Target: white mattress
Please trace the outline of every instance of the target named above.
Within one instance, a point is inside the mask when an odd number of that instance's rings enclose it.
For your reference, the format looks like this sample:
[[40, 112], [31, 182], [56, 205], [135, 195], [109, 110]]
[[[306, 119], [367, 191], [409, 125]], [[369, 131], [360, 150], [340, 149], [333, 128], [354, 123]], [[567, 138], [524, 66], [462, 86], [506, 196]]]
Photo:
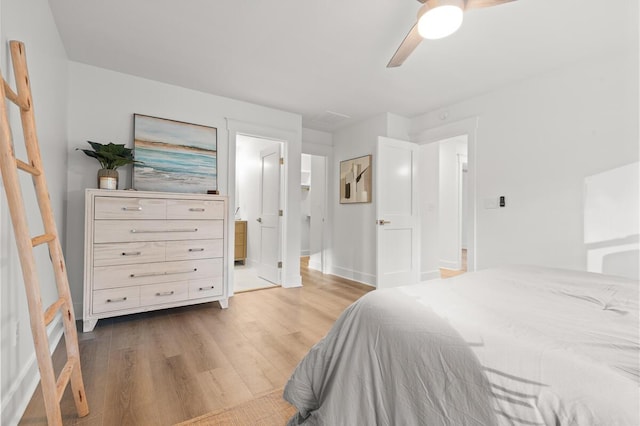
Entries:
[[298, 407], [300, 413], [290, 424], [391, 424], [620, 425], [640, 425], [639, 402], [639, 347], [638, 282], [594, 274], [529, 267], [515, 267], [477, 272], [453, 278], [369, 293], [345, 311], [329, 334], [311, 350], [295, 371], [285, 389], [285, 398]]

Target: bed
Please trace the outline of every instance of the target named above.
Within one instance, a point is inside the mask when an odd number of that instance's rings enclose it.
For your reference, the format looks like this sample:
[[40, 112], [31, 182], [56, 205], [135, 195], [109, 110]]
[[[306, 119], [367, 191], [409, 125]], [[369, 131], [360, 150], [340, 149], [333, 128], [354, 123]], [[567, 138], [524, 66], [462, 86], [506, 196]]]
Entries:
[[534, 267], [509, 267], [465, 274], [454, 278], [371, 292], [359, 299], [343, 312], [327, 335], [308, 352], [290, 377], [284, 391], [284, 398], [296, 407], [297, 412], [288, 424], [330, 425], [640, 425], [639, 378], [638, 281], [595, 274]]

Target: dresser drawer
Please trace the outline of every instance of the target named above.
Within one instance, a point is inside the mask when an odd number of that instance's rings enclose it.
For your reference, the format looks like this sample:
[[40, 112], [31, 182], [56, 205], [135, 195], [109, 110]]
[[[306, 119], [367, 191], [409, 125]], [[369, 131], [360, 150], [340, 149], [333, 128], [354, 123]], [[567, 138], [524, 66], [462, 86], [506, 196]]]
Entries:
[[94, 257], [93, 262], [94, 266], [103, 266], [118, 265], [138, 263], [161, 262], [165, 260], [165, 242], [134, 242], [132, 243], [113, 243], [95, 244], [93, 250]]
[[95, 267], [93, 277], [94, 289], [102, 289], [120, 287], [127, 287], [157, 283], [195, 279], [202, 279], [222, 275], [222, 258], [216, 259], [206, 259], [186, 261], [180, 261], [153, 263]]
[[131, 288], [120, 288], [104, 290], [97, 290], [93, 292], [93, 313], [101, 313], [128, 309], [138, 307], [140, 302], [140, 291], [138, 287]]
[[205, 298], [209, 297], [220, 296], [223, 294], [223, 279], [222, 275], [208, 279], [202, 280], [190, 280], [188, 283], [188, 295], [189, 299]]
[[140, 286], [140, 306], [146, 306], [170, 303], [188, 299], [188, 287], [186, 281], [180, 281], [158, 284]]
[[166, 241], [166, 261], [197, 259], [212, 258], [218, 258], [223, 256], [223, 239], [213, 239], [211, 240], [192, 240], [170, 241]]
[[222, 238], [224, 232], [222, 220], [205, 221], [201, 220], [174, 220], [170, 221], [164, 220], [136, 220], [123, 222], [118, 220], [101, 220], [95, 221], [94, 230], [94, 243], [122, 242], [178, 240], [209, 239]]
[[224, 217], [224, 202], [216, 200], [189, 200], [171, 199], [167, 201], [167, 219], [218, 219], [222, 220]]
[[166, 200], [160, 199], [144, 198], [106, 197], [95, 197], [94, 216], [95, 219], [166, 219]]

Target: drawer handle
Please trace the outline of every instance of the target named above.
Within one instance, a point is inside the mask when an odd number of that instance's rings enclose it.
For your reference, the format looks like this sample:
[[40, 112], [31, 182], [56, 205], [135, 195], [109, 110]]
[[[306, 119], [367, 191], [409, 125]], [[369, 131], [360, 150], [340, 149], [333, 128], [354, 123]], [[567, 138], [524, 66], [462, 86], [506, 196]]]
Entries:
[[174, 291], [166, 291], [164, 292], [158, 292], [157, 291], [156, 296], [169, 296], [174, 294]]
[[180, 232], [197, 232], [199, 228], [192, 228], [188, 229], [179, 229], [157, 230], [143, 230], [131, 229], [130, 233], [159, 233]]
[[121, 255], [124, 256], [138, 256], [142, 254], [140, 251], [136, 251], [138, 252], [122, 252]]
[[142, 207], [138, 206], [139, 207], [122, 207], [122, 210], [125, 211], [142, 211]]
[[199, 289], [197, 290], [202, 291], [215, 289], [215, 286], [211, 286], [207, 287], [199, 287]]
[[130, 274], [130, 278], [138, 278], [143, 277], [160, 276], [178, 274], [188, 273], [192, 273], [197, 271], [197, 268], [193, 268], [185, 271], [176, 271], [154, 272], [138, 274]]
[[123, 302], [127, 300], [127, 297], [121, 297], [123, 298], [115, 299], [107, 299], [106, 302], [109, 303]]
[[205, 250], [204, 248], [189, 248], [188, 251], [191, 252], [201, 252]]
[[203, 212], [206, 210], [203, 208], [189, 208], [189, 211], [194, 212]]

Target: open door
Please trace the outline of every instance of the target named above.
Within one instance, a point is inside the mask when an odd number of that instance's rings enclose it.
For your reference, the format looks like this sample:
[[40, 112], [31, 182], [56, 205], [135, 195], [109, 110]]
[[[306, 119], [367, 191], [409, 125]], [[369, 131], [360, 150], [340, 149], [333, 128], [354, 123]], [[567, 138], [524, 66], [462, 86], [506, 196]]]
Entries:
[[324, 239], [325, 231], [325, 220], [327, 200], [326, 187], [327, 187], [326, 180], [327, 176], [326, 169], [327, 158], [323, 156], [311, 155], [311, 173], [309, 197], [310, 197], [310, 240], [309, 245], [310, 251], [309, 268], [320, 271], [324, 273], [324, 257], [325, 243]]
[[375, 199], [376, 206], [377, 266], [377, 288], [385, 288], [417, 283], [419, 275], [419, 238], [418, 194], [416, 185], [417, 173], [416, 169], [418, 148], [416, 144], [379, 136], [377, 148], [376, 186]]
[[280, 162], [280, 144], [276, 143], [271, 147], [262, 150], [260, 154], [261, 162], [259, 214], [258, 220], [260, 232], [260, 258], [258, 268], [258, 276], [275, 284], [280, 284], [280, 273], [281, 269], [280, 258]]

